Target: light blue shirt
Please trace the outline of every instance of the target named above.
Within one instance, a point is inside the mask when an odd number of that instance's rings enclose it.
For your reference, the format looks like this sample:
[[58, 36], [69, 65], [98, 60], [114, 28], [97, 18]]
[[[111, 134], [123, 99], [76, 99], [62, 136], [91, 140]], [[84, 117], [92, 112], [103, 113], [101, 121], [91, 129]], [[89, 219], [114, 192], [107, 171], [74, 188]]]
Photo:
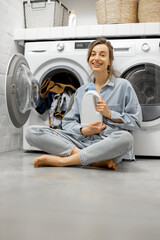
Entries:
[[[126, 130], [132, 133], [132, 131], [141, 127], [142, 116], [141, 107], [138, 100], [137, 96], [130, 82], [125, 79], [112, 77], [112, 81], [108, 80], [105, 84], [100, 90], [100, 94], [105, 102], [106, 102], [108, 106], [111, 111], [111, 119], [121, 119], [123, 123], [117, 123], [103, 116], [103, 121], [106, 125], [106, 128], [98, 134], [87, 136], [82, 135], [81, 130], [82, 126], [80, 122], [81, 102], [84, 95], [87, 91], [90, 83], [85, 84], [78, 88], [75, 94], [74, 98], [74, 102], [71, 109], [64, 117], [62, 123], [62, 127], [69, 136], [74, 139], [76, 143], [78, 142], [80, 148], [86, 147], [106, 137], [112, 133], [112, 132], [122, 130]], [[134, 159], [133, 149], [123, 158], [128, 159]]]

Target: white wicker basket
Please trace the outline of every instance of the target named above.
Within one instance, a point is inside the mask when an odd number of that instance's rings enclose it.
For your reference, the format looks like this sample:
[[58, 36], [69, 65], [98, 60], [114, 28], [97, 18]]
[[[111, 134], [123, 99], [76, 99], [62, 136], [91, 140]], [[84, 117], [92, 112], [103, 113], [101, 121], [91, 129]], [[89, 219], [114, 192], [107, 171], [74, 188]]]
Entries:
[[68, 25], [69, 12], [68, 9], [57, 0], [37, 0], [32, 1], [28, 0], [25, 2], [24, 3], [24, 8], [25, 24], [26, 28], [33, 28], [44, 27], [63, 26]]

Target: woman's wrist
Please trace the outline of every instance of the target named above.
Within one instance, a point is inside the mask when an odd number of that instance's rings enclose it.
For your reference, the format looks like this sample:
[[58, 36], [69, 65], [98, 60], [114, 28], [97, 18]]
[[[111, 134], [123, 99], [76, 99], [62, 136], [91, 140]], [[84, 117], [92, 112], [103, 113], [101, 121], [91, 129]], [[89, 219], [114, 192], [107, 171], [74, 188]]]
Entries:
[[83, 135], [82, 129], [84, 128], [82, 126], [80, 129], [81, 134]]
[[80, 131], [82, 135], [86, 136], [88, 132], [86, 131], [87, 129], [82, 127], [81, 129], [80, 127]]
[[109, 110], [108, 113], [108, 118], [111, 119], [111, 110]]
[[107, 110], [106, 114], [104, 116], [109, 119], [111, 119], [111, 110]]

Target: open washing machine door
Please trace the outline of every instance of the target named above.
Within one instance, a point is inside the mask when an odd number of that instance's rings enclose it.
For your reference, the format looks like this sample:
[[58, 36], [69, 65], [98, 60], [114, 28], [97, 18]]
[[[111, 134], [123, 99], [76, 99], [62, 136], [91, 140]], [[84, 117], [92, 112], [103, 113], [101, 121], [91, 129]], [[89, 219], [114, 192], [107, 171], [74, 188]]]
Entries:
[[5, 90], [6, 98], [6, 102], [9, 115], [11, 121], [15, 127], [19, 128], [23, 126], [29, 117], [31, 108], [36, 108], [38, 104], [39, 100], [39, 84], [37, 80], [36, 80], [31, 72], [28, 64], [26, 59], [25, 58], [22, 54], [16, 53], [11, 58], [8, 65], [6, 73], [5, 83], [6, 91]]

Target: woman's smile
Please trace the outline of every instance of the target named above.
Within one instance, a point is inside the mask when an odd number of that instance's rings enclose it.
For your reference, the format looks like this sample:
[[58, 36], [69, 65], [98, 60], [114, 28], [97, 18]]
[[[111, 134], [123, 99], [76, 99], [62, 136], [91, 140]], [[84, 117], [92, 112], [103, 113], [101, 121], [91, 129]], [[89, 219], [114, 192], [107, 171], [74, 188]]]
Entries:
[[103, 64], [97, 63], [92, 63], [95, 68], [96, 66], [96, 68], [101, 66]]

